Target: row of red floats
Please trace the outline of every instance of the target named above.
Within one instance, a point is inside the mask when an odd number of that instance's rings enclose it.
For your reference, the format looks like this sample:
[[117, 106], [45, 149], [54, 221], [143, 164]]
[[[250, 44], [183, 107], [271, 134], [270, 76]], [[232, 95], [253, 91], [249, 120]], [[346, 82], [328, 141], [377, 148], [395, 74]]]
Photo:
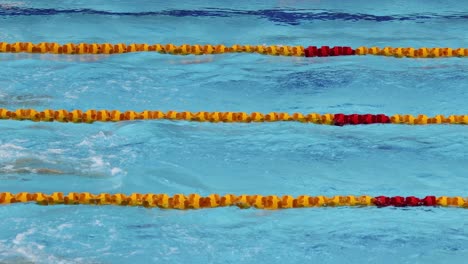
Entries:
[[373, 199], [373, 203], [377, 206], [381, 207], [392, 206], [398, 207], [413, 206], [436, 206], [437, 204], [437, 198], [434, 196], [425, 196], [427, 197], [421, 199], [413, 196], [406, 197], [398, 196], [391, 197], [383, 196], [378, 196]]
[[375, 114], [352, 114], [348, 115], [344, 114], [335, 114], [334, 117], [334, 124], [337, 126], [351, 125], [368, 124], [378, 124], [391, 123], [390, 117], [386, 115], [382, 114], [378, 114], [374, 115]]
[[323, 46], [319, 48], [315, 46], [310, 46], [304, 49], [304, 53], [305, 57], [318, 57], [339, 56], [355, 55], [355, 51], [350, 47], [346, 47], [336, 46], [331, 48], [328, 46]]

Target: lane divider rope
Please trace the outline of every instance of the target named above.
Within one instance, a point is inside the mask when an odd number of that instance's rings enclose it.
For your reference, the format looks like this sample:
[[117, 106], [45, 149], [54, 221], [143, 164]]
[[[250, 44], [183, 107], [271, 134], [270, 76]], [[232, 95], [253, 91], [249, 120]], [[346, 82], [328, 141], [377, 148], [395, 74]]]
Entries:
[[447, 206], [468, 208], [468, 197], [428, 196], [424, 198], [419, 198], [412, 196], [407, 197], [397, 196], [391, 197], [383, 196], [373, 197], [364, 195], [362, 196], [332, 196], [334, 197], [301, 195], [296, 197], [289, 195], [280, 196], [272, 195], [265, 196], [259, 195], [238, 195], [228, 194], [224, 195], [214, 194], [204, 197], [197, 194], [188, 194], [190, 195], [177, 194], [170, 196], [167, 194], [148, 194], [132, 193], [131, 195], [102, 193], [98, 194], [72, 192], [66, 195], [60, 192], [55, 192], [51, 194], [22, 192], [18, 193], [2, 192], [0, 195], [0, 204], [6, 204], [36, 202], [37, 204], [44, 205], [67, 204], [74, 205], [78, 204], [95, 205], [110, 205], [133, 206], [156, 207], [167, 209], [178, 209], [182, 210], [236, 206], [240, 208], [247, 208], [268, 209], [272, 210], [279, 209], [311, 207], [323, 207], [328, 206], [332, 207], [345, 206], [376, 206], [380, 207], [393, 206], [397, 207], [416, 206]]
[[182, 111], [184, 112], [170, 111], [165, 112], [159, 111], [147, 111], [137, 112], [133, 111], [105, 110], [74, 110], [70, 111], [64, 110], [53, 110], [49, 109], [41, 111], [33, 109], [17, 109], [12, 111], [0, 107], [0, 119], [20, 120], [43, 121], [49, 122], [51, 121], [81, 123], [91, 123], [96, 121], [103, 122], [115, 122], [133, 120], [179, 120], [199, 122], [218, 122], [237, 123], [260, 122], [269, 122], [288, 121], [341, 126], [346, 125], [385, 124], [406, 124], [415, 125], [438, 124], [453, 124], [468, 125], [468, 115], [449, 115], [451, 116], [438, 115], [431, 117], [424, 115], [412, 116], [414, 115], [402, 115], [398, 114], [391, 116], [380, 114], [325, 114], [311, 113], [307, 114], [297, 113], [290, 114], [285, 112], [273, 112], [266, 114], [255, 112], [250, 113], [242, 112], [194, 112]]
[[330, 46], [310, 46], [306, 47], [300, 46], [272, 45], [242, 45], [236, 44], [231, 46], [219, 45], [193, 45], [185, 44], [177, 46], [173, 44], [128, 44], [120, 43], [116, 44], [106, 43], [68, 43], [63, 45], [53, 42], [43, 42], [34, 44], [30, 42], [18, 42], [12, 43], [4, 42], [0, 42], [0, 52], [9, 52], [14, 53], [18, 52], [35, 53], [70, 54], [117, 54], [133, 52], [157, 52], [166, 54], [181, 55], [201, 55], [231, 53], [256, 53], [277, 56], [321, 57], [335, 56], [368, 55], [417, 58], [458, 57], [468, 57], [468, 48], [459, 48], [437, 47], [429, 48], [423, 47], [419, 48], [407, 47], [366, 47], [364, 46], [354, 49], [350, 47], [342, 46], [328, 47]]

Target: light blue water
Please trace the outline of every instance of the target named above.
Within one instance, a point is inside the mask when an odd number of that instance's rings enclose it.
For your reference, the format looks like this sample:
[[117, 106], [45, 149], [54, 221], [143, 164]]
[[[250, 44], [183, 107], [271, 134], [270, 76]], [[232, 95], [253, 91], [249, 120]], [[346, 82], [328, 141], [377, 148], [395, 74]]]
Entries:
[[[61, 192], [75, 191], [106, 192], [200, 193], [346, 195], [467, 195], [468, 134], [464, 126], [428, 126], [418, 127], [385, 125], [337, 127], [290, 123], [253, 124], [212, 124], [159, 121], [117, 123], [73, 124], [0, 121], [0, 191]], [[44, 207], [29, 204], [0, 207], [0, 259], [5, 262], [68, 263], [220, 263], [302, 263], [309, 260], [324, 263], [465, 263], [468, 256], [468, 210], [433, 208], [336, 208], [265, 211], [228, 208], [184, 212], [142, 208], [71, 206]], [[67, 56], [16, 54], [0, 54], [0, 107], [18, 108], [154, 110], [331, 112], [356, 113], [467, 114], [467, 80], [468, 60], [459, 58], [426, 60], [400, 59], [380, 57], [286, 58], [247, 54], [182, 57], [147, 53], [111, 56]], [[468, 47], [467, 5], [459, 1], [390, 1], [383, 3], [364, 1], [227, 1], [223, 4], [198, 1], [170, 3], [159, 1], [0, 1], [0, 41], [114, 42], [255, 44], [381, 46], [429, 46]]]

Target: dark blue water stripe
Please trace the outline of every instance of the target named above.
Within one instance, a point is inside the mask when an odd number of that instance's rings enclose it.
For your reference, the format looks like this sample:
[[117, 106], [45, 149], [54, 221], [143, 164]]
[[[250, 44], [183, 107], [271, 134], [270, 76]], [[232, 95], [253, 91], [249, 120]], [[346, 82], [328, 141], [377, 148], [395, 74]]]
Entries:
[[274, 22], [291, 24], [294, 25], [298, 24], [302, 21], [327, 20], [356, 21], [371, 21], [380, 22], [403, 21], [417, 21], [424, 22], [424, 20], [437, 19], [468, 19], [468, 14], [464, 13], [457, 14], [443, 15], [429, 13], [419, 14], [397, 15], [389, 15], [383, 16], [355, 13], [333, 12], [329, 12], [321, 10], [285, 10], [277, 9], [248, 11], [223, 9], [189, 10], [170, 10], [154, 12], [118, 12], [102, 11], [90, 9], [70, 9], [66, 10], [12, 7], [5, 8], [0, 6], [0, 16], [45, 16], [66, 14], [89, 15], [136, 16], [134, 17], [145, 16], [151, 16], [196, 17], [229, 17], [243, 15], [252, 16], [256, 16], [267, 19]]

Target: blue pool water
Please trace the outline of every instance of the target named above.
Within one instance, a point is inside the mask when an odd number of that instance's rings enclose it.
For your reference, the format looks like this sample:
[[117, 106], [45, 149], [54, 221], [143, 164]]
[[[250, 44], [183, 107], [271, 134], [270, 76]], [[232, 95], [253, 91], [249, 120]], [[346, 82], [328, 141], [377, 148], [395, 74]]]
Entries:
[[[348, 195], [467, 195], [468, 134], [465, 126], [404, 126], [384, 125], [337, 127], [295, 123], [216, 124], [158, 121], [82, 124], [45, 123], [0, 121], [0, 191], [54, 192], [197, 193]], [[56, 206], [44, 207], [31, 204], [0, 206], [0, 259], [7, 263], [146, 263], [302, 263], [309, 261], [324, 263], [465, 263], [468, 256], [468, 210], [447, 208], [325, 208], [266, 211], [232, 208], [192, 211], [170, 211], [128, 207]], [[0, 108], [158, 110], [354, 113], [466, 114], [468, 59], [400, 59], [381, 57], [296, 58], [243, 54], [204, 56], [173, 56], [150, 53], [110, 56], [67, 56], [20, 54], [0, 54]], [[0, 0], [0, 41], [22, 41], [158, 43], [327, 45], [360, 46], [468, 47], [467, 5], [459, 1], [319, 1], [289, 0], [267, 1], [193, 1], [171, 2], [135, 0], [105, 1], [19, 1]]]

